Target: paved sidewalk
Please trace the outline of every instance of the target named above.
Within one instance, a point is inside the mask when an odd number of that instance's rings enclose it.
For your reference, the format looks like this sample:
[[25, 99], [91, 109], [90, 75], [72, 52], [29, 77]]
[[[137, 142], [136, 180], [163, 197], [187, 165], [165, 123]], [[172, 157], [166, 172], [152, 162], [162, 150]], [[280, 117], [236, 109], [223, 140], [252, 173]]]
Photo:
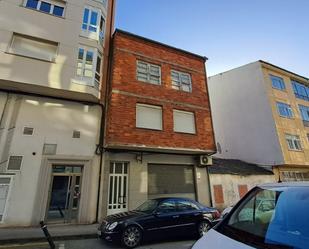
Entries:
[[[95, 238], [97, 235], [97, 230], [98, 224], [84, 225], [60, 224], [55, 225], [48, 225], [48, 230], [54, 240], [62, 240], [82, 238], [86, 239], [87, 238]], [[25, 243], [31, 241], [46, 241], [44, 234], [40, 227], [18, 227], [16, 228], [0, 228], [0, 244], [17, 243]]]

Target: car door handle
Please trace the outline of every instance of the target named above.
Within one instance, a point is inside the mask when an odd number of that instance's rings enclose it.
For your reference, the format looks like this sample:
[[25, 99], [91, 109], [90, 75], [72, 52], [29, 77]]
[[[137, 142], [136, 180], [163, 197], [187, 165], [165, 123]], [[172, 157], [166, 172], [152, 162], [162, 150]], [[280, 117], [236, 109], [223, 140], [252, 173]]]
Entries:
[[179, 215], [173, 215], [172, 218], [179, 218]]

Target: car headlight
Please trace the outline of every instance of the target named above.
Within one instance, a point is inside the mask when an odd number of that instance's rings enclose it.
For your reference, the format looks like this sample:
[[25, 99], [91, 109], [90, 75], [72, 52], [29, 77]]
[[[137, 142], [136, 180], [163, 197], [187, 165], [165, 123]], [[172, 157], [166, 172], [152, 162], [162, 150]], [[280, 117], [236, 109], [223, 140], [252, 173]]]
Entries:
[[118, 222], [114, 222], [108, 226], [107, 229], [107, 230], [111, 231], [116, 228], [116, 227], [118, 224]]

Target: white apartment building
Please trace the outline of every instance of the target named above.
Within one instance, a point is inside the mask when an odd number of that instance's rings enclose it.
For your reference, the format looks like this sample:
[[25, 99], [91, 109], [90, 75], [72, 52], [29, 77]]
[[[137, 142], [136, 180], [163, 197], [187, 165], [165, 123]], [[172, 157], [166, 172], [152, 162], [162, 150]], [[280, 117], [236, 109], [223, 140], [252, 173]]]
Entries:
[[105, 85], [110, 36], [113, 26], [114, 0], [0, 0], [0, 226], [18, 226], [37, 225], [41, 219], [49, 223], [90, 223], [96, 221], [100, 215], [98, 211], [99, 189], [103, 190], [101, 186], [102, 138], [101, 121], [104, 107], [100, 104]]

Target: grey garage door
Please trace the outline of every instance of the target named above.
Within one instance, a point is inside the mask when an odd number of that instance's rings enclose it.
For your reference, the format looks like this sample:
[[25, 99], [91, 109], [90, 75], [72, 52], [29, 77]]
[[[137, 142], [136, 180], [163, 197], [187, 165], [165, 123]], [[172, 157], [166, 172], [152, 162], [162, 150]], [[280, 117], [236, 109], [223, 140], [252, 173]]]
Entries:
[[194, 179], [194, 175], [193, 166], [183, 165], [172, 165], [152, 164], [148, 164], [148, 198], [169, 197], [185, 197], [193, 199], [196, 199]]

